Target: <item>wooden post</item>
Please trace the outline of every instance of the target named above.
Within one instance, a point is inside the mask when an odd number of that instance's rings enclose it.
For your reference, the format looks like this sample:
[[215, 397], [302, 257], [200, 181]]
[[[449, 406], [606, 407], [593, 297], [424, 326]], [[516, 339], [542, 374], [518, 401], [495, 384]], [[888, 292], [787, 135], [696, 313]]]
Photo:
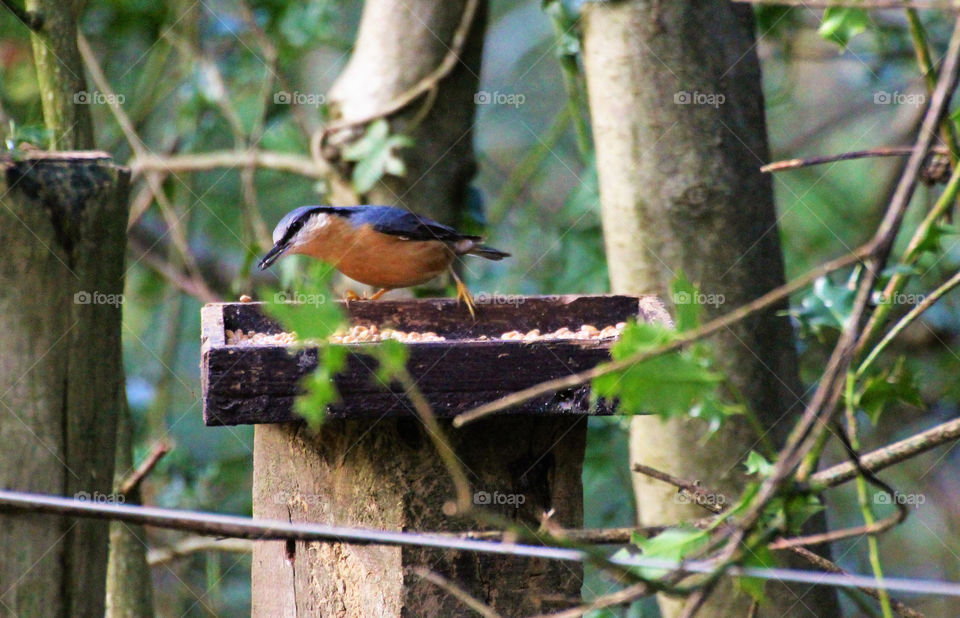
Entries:
[[[117, 418], [125, 397], [121, 356], [121, 311], [126, 238], [128, 171], [114, 165], [106, 153], [34, 153], [17, 160], [0, 157], [0, 245], [5, 253], [0, 266], [0, 488], [111, 501]], [[103, 616], [109, 523], [95, 520], [73, 521], [49, 516], [0, 514], [0, 605], [5, 613], [26, 616]]]
[[[204, 412], [207, 425], [255, 423], [253, 501], [254, 517], [408, 531], [459, 531], [479, 528], [474, 521], [446, 514], [455, 489], [419, 418], [401, 392], [382, 391], [371, 379], [371, 359], [362, 355], [362, 343], [337, 381], [342, 402], [331, 408], [319, 432], [312, 432], [290, 411], [299, 378], [316, 366], [316, 352], [308, 350], [291, 357], [283, 347], [226, 345], [225, 330], [277, 332], [277, 326], [261, 316], [255, 304], [217, 304], [203, 308], [203, 354]], [[448, 342], [411, 344], [408, 368], [441, 420], [473, 486], [475, 504], [536, 531], [545, 512], [560, 527], [583, 527], [582, 471], [588, 414], [613, 412], [605, 402], [591, 405], [587, 386], [538, 400], [506, 413], [454, 430], [448, 417], [519, 388], [590, 367], [608, 358], [612, 340], [500, 341], [499, 334], [512, 330], [579, 328], [583, 323], [603, 328], [633, 317], [642, 320], [664, 320], [663, 308], [654, 297], [532, 297], [519, 304], [481, 306], [477, 324], [450, 299], [350, 303], [351, 322], [440, 333]], [[560, 610], [580, 600], [582, 567], [544, 560], [431, 549], [269, 541], [255, 544], [252, 571], [253, 616], [333, 616], [461, 615], [466, 607], [442, 589], [418, 577], [413, 569], [421, 566], [444, 576], [479, 600], [508, 615], [522, 615]]]

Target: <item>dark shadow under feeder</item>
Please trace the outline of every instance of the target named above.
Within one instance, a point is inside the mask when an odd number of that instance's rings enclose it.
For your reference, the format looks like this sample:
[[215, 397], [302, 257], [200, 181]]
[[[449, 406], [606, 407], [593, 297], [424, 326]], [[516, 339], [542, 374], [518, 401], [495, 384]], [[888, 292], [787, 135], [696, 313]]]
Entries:
[[[316, 368], [317, 350], [304, 349], [291, 356], [283, 345], [228, 345], [226, 331], [278, 333], [278, 324], [263, 316], [257, 303], [212, 304], [203, 308], [202, 381], [206, 425], [255, 424], [253, 499], [255, 517], [409, 531], [460, 531], [478, 528], [471, 519], [444, 514], [444, 506], [454, 494], [453, 485], [425, 430], [403, 392], [387, 390], [373, 378], [374, 361], [363, 353], [373, 343], [350, 344], [349, 364], [336, 380], [342, 402], [330, 408], [320, 431], [310, 432], [291, 409], [301, 377]], [[626, 321], [670, 322], [662, 305], [656, 297], [596, 296], [555, 296], [547, 297], [511, 297], [511, 303], [479, 305], [476, 322], [454, 299], [352, 302], [347, 309], [351, 324], [418, 332], [434, 331], [446, 341], [410, 343], [407, 367], [438, 416], [447, 418], [537, 383], [588, 369], [609, 359], [614, 338], [502, 340], [503, 332], [539, 330], [544, 333], [591, 324], [599, 329]], [[299, 613], [319, 615], [451, 615], [462, 613], [464, 606], [436, 586], [418, 578], [411, 569], [420, 565], [442, 574], [494, 608], [512, 615], [544, 612], [567, 607], [578, 600], [583, 570], [569, 565], [541, 560], [440, 550], [327, 543], [258, 542], [253, 555], [253, 615]], [[457, 430], [442, 420], [453, 448], [469, 475], [477, 505], [535, 529], [546, 512], [554, 524], [569, 528], [583, 527], [582, 475], [587, 415], [614, 413], [604, 401], [591, 406], [588, 385], [525, 403]]]

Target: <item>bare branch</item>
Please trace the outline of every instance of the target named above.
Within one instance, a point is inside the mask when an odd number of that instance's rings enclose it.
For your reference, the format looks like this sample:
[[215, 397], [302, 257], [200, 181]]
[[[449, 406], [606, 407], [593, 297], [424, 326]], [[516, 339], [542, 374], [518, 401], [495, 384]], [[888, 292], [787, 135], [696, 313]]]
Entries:
[[150, 454], [119, 486], [119, 494], [128, 495], [137, 488], [142, 481], [153, 469], [160, 460], [171, 450], [172, 446], [164, 440], [162, 440], [154, 444]]
[[485, 618], [499, 618], [500, 615], [487, 605], [476, 599], [467, 592], [449, 580], [434, 572], [422, 567], [413, 568], [413, 573], [419, 577], [441, 588], [460, 601], [472, 610]]
[[170, 156], [157, 156], [148, 154], [138, 155], [129, 161], [129, 165], [134, 176], [150, 171], [163, 171], [173, 173], [180, 173], [206, 171], [222, 168], [232, 168], [257, 167], [296, 174], [310, 178], [323, 178], [329, 171], [329, 167], [323, 162], [317, 162], [301, 155], [251, 149], [249, 150], [230, 150]]
[[251, 553], [254, 545], [253, 541], [247, 539], [225, 538], [218, 538], [199, 536], [192, 536], [184, 539], [171, 546], [152, 549], [147, 553], [147, 561], [150, 566], [162, 565], [196, 553], [217, 551], [239, 553]]

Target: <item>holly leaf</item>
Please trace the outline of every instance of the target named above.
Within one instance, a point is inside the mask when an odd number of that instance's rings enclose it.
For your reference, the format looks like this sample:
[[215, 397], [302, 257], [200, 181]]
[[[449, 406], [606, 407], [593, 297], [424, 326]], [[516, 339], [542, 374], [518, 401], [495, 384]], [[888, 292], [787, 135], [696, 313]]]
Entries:
[[760, 454], [751, 450], [746, 460], [745, 465], [748, 474], [756, 474], [762, 477], [770, 476], [769, 475], [773, 468], [773, 464]]
[[[742, 566], [746, 567], [765, 568], [772, 568], [776, 566], [776, 562], [771, 551], [765, 546], [761, 545], [753, 548], [746, 556], [743, 562]], [[735, 577], [734, 582], [737, 589], [748, 594], [757, 602], [761, 603], [765, 601], [765, 596], [764, 589], [767, 580], [753, 577]]]
[[685, 276], [683, 272], [679, 271], [671, 283], [670, 288], [675, 310], [676, 331], [683, 332], [694, 329], [699, 325], [701, 309], [699, 302], [699, 290]]
[[[641, 549], [644, 557], [649, 558], [654, 558], [676, 562], [681, 562], [694, 555], [709, 544], [709, 532], [689, 526], [677, 526], [666, 530], [656, 536], [645, 539], [639, 538], [635, 539], [636, 543]], [[668, 569], [641, 567], [638, 573], [643, 577], [651, 579], [659, 578], [670, 571]]]
[[875, 426], [886, 406], [895, 403], [901, 403], [921, 408], [925, 407], [913, 373], [905, 364], [905, 357], [900, 357], [893, 366], [867, 379], [855, 398], [855, 406], [865, 412]]
[[[721, 374], [706, 367], [702, 360], [694, 357], [688, 352], [671, 352], [634, 364], [622, 371], [601, 376], [593, 380], [593, 393], [611, 399], [618, 398], [621, 412], [629, 414], [645, 412], [668, 418], [689, 413], [691, 409], [713, 393], [724, 378]], [[657, 347], [671, 340], [672, 332], [658, 325], [631, 322], [611, 350], [613, 358], [619, 360], [641, 351]]]
[[850, 316], [856, 291], [844, 285], [836, 285], [827, 277], [821, 277], [816, 280], [810, 292], [802, 297], [799, 308], [793, 309], [789, 312], [798, 320], [804, 333], [808, 335], [812, 334], [822, 341], [828, 332], [842, 330]]
[[343, 149], [343, 159], [355, 162], [351, 178], [354, 189], [360, 194], [367, 193], [384, 175], [403, 176], [406, 172], [404, 161], [396, 154], [395, 150], [413, 145], [413, 140], [403, 135], [390, 135], [388, 122], [382, 118], [370, 123], [363, 137]]
[[844, 48], [852, 38], [866, 30], [869, 25], [869, 17], [866, 10], [857, 8], [848, 8], [830, 7], [825, 9], [823, 20], [817, 32], [825, 39], [832, 41]]
[[930, 227], [925, 236], [917, 246], [917, 250], [922, 252], [939, 253], [942, 251], [942, 241], [945, 236], [958, 235], [960, 231], [956, 226], [944, 224], [935, 224]]

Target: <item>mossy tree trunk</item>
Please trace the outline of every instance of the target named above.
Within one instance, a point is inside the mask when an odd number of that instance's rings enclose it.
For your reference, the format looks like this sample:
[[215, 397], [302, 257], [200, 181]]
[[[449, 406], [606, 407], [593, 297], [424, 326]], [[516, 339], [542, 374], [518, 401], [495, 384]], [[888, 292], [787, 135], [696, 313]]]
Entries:
[[53, 150], [88, 150], [94, 147], [93, 127], [89, 108], [93, 95], [87, 89], [84, 69], [77, 45], [77, 34], [78, 12], [82, 3], [75, 0], [27, 0], [26, 9], [42, 17], [42, 26], [36, 31], [31, 32], [31, 39], [40, 90], [45, 127], [51, 131], [48, 147]]
[[[762, 90], [751, 8], [724, 2], [705, 3], [677, 0], [668, 2], [587, 3], [584, 9], [584, 61], [596, 146], [605, 239], [613, 292], [667, 294], [671, 279], [681, 270], [718, 303], [704, 307], [708, 318], [742, 305], [785, 281], [770, 178], [757, 169], [768, 160]], [[716, 358], [747, 399], [774, 441], [787, 430], [803, 396], [788, 319], [776, 314], [786, 306], [777, 306], [725, 331], [716, 340]], [[745, 483], [743, 461], [758, 439], [743, 418], [732, 418], [716, 435], [704, 442], [704, 424], [680, 418], [664, 422], [655, 417], [635, 417], [630, 434], [633, 460], [715, 487], [732, 499]], [[694, 505], [678, 504], [675, 488], [638, 475], [634, 483], [642, 525], [669, 524], [704, 516]], [[836, 597], [828, 588], [804, 586], [769, 588], [769, 602], [760, 615], [836, 615]], [[747, 615], [750, 599], [727, 584], [716, 590], [702, 615]], [[683, 600], [660, 599], [665, 615], [675, 615]]]
[[[115, 166], [104, 153], [38, 153], [18, 161], [0, 159], [0, 240], [5, 256], [0, 262], [0, 419], [0, 487], [93, 500], [111, 501], [117, 420], [125, 403], [121, 350], [121, 322], [129, 172]], [[48, 516], [0, 514], [0, 600], [5, 611], [24, 616], [103, 616], [108, 544], [108, 523], [94, 520], [71, 520]]]

